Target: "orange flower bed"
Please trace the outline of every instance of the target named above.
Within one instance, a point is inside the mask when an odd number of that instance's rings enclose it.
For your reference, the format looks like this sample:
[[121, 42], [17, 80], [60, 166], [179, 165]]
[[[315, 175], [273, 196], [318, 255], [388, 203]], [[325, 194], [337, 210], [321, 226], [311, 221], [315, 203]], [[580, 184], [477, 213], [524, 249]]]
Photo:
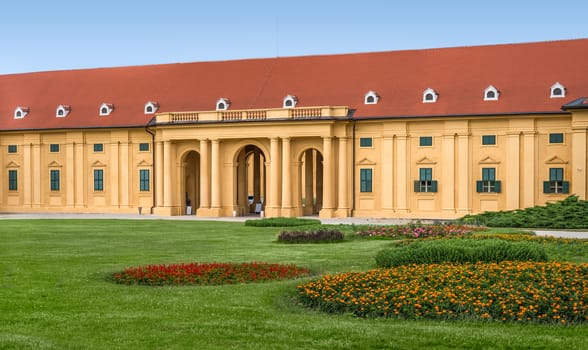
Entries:
[[412, 265], [395, 268], [328, 275], [320, 279], [298, 286], [297, 290], [300, 301], [310, 307], [314, 307], [326, 312], [349, 313], [362, 317], [385, 317], [407, 319], [471, 319], [524, 322], [559, 323], [579, 323], [588, 321], [588, 264], [519, 262], [503, 262], [497, 263]]

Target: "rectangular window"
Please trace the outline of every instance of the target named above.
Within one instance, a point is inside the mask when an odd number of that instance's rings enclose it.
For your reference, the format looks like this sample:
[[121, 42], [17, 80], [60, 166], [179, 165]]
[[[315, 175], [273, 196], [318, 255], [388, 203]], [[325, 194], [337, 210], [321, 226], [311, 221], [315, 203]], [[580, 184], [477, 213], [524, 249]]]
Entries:
[[103, 152], [103, 144], [94, 144], [93, 147], [94, 152]]
[[496, 168], [482, 168], [482, 180], [476, 182], [476, 186], [477, 192], [493, 193], [491, 192], [497, 193], [501, 192], [501, 182], [496, 180]]
[[8, 153], [17, 153], [17, 145], [8, 145]]
[[482, 145], [496, 145], [496, 135], [483, 135], [482, 138]]
[[428, 146], [432, 146], [433, 138], [430, 136], [424, 136], [419, 138], [419, 144], [421, 147]]
[[60, 150], [60, 145], [58, 144], [50, 144], [50, 152], [53, 153], [58, 153]]
[[569, 193], [569, 182], [564, 180], [564, 168], [549, 168], [549, 181], [544, 181], [544, 193], [565, 194]]
[[144, 152], [149, 151], [150, 149], [150, 147], [149, 143], [140, 143], [139, 146], [139, 151]]
[[94, 172], [94, 191], [103, 191], [104, 189], [104, 185], [103, 170], [101, 169], [95, 169]]
[[360, 138], [360, 147], [372, 147], [372, 138]]
[[564, 134], [562, 133], [550, 133], [549, 136], [549, 143], [552, 144], [559, 144], [564, 143]]
[[140, 177], [139, 181], [140, 187], [140, 191], [150, 191], [150, 171], [146, 169], [141, 169], [140, 172]]
[[60, 189], [60, 171], [58, 170], [50, 170], [50, 187], [51, 191], [59, 191]]
[[16, 170], [8, 170], [8, 189], [11, 191], [17, 191], [18, 189], [18, 171]]
[[360, 169], [360, 192], [368, 192], [366, 193], [372, 192], [372, 169]]
[[414, 181], [414, 192], [437, 192], [437, 181], [433, 180], [432, 173], [432, 168], [419, 168], [419, 180]]

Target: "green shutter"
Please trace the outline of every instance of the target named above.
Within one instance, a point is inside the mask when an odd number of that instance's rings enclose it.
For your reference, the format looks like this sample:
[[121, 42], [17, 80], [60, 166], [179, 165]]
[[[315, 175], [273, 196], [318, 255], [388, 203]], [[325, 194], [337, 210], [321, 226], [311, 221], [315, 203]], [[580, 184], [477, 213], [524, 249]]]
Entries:
[[569, 181], [563, 181], [562, 186], [562, 193], [567, 194], [569, 193]]
[[501, 181], [495, 181], [494, 184], [494, 192], [499, 193], [501, 193]]
[[543, 184], [543, 193], [551, 193], [550, 185], [551, 185], [550, 181], [544, 181]]
[[432, 180], [434, 181], [431, 181], [431, 192], [438, 192], [438, 184], [436, 180]]
[[420, 192], [420, 182], [419, 180], [415, 180], [414, 183], [414, 192]]
[[476, 181], [476, 191], [479, 193], [483, 192], [483, 181]]

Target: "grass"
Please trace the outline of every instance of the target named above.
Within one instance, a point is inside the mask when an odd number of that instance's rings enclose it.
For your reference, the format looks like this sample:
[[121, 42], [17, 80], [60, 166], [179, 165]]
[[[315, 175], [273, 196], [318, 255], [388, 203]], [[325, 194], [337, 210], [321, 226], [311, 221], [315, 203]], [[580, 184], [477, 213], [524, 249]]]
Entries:
[[[232, 262], [259, 261], [294, 264], [310, 268], [319, 274], [375, 268], [374, 252], [390, 243], [382, 240], [355, 240], [333, 245], [287, 245], [274, 243], [280, 228], [248, 227], [243, 224], [199, 221], [51, 220], [3, 220], [0, 224], [0, 349], [193, 349], [348, 349], [352, 348], [371, 349], [397, 348], [478, 349], [524, 348], [533, 349], [581, 349], [588, 341], [588, 325], [563, 327], [472, 322], [405, 321], [355, 318], [349, 315], [324, 314], [293, 305], [292, 296], [300, 280], [224, 286], [154, 287], [116, 285], [106, 280], [108, 274], [132, 266], [159, 263], [227, 261]], [[588, 262], [586, 249], [573, 253], [579, 261]]]

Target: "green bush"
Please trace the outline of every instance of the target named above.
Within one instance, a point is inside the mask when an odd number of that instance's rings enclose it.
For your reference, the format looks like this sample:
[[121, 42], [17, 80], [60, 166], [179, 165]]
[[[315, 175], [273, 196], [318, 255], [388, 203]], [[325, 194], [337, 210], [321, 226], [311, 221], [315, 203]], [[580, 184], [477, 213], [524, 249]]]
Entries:
[[344, 237], [343, 233], [337, 230], [319, 229], [320, 230], [302, 231], [282, 231], [278, 236], [278, 241], [285, 243], [320, 243], [318, 242], [327, 243], [338, 242], [343, 241]]
[[547, 255], [543, 247], [532, 242], [508, 242], [497, 239], [489, 239], [487, 240], [448, 240], [418, 241], [412, 244], [385, 249], [377, 253], [376, 258], [377, 266], [385, 268], [411, 264], [456, 263], [496, 262], [507, 261], [547, 261]]
[[245, 226], [264, 227], [289, 227], [302, 226], [319, 225], [321, 224], [320, 220], [316, 219], [293, 218], [279, 217], [274, 218], [267, 218], [263, 219], [249, 220], [245, 221]]
[[588, 201], [580, 200], [576, 195], [572, 195], [563, 200], [552, 203], [548, 203], [544, 206], [537, 206], [528, 208], [521, 210], [520, 209], [508, 211], [486, 212], [475, 215], [468, 215], [460, 219], [459, 221], [466, 224], [472, 224], [485, 225], [491, 227], [520, 227], [541, 228], [564, 229], [583, 229], [588, 228]]

